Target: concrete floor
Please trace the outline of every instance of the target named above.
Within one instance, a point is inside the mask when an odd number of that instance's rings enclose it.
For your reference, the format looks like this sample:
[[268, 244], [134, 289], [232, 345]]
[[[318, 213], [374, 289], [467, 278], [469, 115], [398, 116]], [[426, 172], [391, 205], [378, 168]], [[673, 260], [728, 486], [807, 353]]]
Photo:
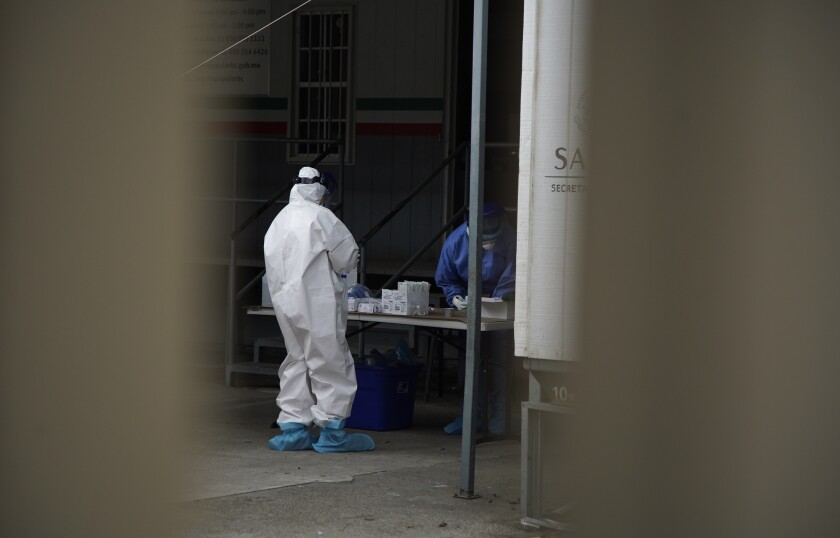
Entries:
[[393, 536], [423, 537], [488, 536], [525, 537], [558, 535], [555, 531], [524, 529], [520, 526], [519, 485], [520, 455], [518, 439], [482, 442], [477, 445], [475, 490], [481, 498], [467, 501], [453, 497], [459, 490], [460, 456], [460, 436], [447, 436], [440, 428], [457, 415], [459, 407], [455, 396], [426, 403], [416, 401], [414, 428], [388, 432], [370, 432], [378, 447], [372, 452], [349, 454], [319, 454], [313, 451], [282, 453], [269, 450], [265, 442], [280, 431], [269, 427], [277, 413], [275, 405], [276, 388], [232, 388], [216, 385], [209, 388], [204, 398], [210, 413], [197, 421], [193, 446], [188, 455], [193, 478], [179, 509], [185, 526], [185, 537], [290, 537], [337, 536], [348, 537]]

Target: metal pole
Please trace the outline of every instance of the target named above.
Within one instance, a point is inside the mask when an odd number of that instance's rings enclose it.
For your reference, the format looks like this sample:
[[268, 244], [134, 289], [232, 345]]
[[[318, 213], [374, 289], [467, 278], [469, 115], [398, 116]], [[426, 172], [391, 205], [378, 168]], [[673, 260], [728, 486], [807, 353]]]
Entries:
[[[359, 246], [360, 250], [358, 273], [358, 281], [362, 286], [366, 285], [367, 245], [363, 244]], [[358, 359], [364, 359], [365, 333], [363, 329], [359, 334], [358, 349]], [[362, 323], [361, 327], [364, 328], [366, 324]]]
[[231, 386], [231, 378], [230, 369], [234, 361], [235, 349], [235, 324], [236, 292], [235, 288], [236, 276], [236, 238], [230, 238], [230, 257], [228, 275], [227, 319], [226, 320], [226, 348], [225, 352], [227, 369], [226, 374], [226, 385]]
[[478, 365], [480, 356], [481, 272], [482, 250], [480, 237], [483, 224], [483, 205], [484, 185], [483, 181], [484, 155], [487, 26], [488, 0], [475, 0], [474, 7], [471, 118], [469, 220], [469, 260], [467, 334], [466, 372], [464, 398], [460, 485], [459, 497], [470, 499], [476, 498], [474, 491], [475, 459], [475, 440], [477, 409], [477, 393]]
[[[232, 375], [230, 370], [234, 361], [235, 341], [235, 329], [236, 319], [235, 315], [236, 299], [236, 235], [232, 234], [230, 240], [227, 305], [225, 358], [226, 362], [226, 374], [225, 378], [227, 387], [232, 385]], [[238, 149], [238, 142], [234, 142], [234, 156], [233, 191], [231, 211], [232, 213], [232, 227], [236, 229], [237, 212], [236, 199], [237, 195]]]
[[359, 283], [362, 285], [366, 285], [366, 270], [367, 248], [366, 244], [363, 243], [359, 245], [360, 253], [359, 257], [358, 276]]
[[338, 185], [340, 193], [340, 218], [343, 220], [345, 212], [344, 210], [345, 192], [344, 176], [345, 168], [345, 155], [344, 140], [342, 139], [338, 146], [339, 160], [338, 181]]
[[469, 192], [470, 174], [471, 152], [469, 146], [466, 151], [464, 166], [463, 194], [464, 205], [469, 205]]
[[359, 332], [358, 350], [357, 354], [359, 360], [364, 360], [365, 356], [365, 331], [367, 328], [365, 323], [361, 323], [361, 329]]

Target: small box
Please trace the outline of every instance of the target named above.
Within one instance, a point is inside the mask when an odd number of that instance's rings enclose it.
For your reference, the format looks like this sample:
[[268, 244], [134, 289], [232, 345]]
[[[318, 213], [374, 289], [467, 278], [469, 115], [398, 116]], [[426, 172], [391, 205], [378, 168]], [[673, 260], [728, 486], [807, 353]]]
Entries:
[[405, 292], [394, 290], [386, 290], [382, 290], [382, 309], [383, 313], [395, 315], [406, 315], [407, 311], [407, 298]]
[[418, 306], [422, 309], [423, 314], [427, 313], [428, 307], [429, 296], [428, 292], [421, 292], [390, 290], [382, 290], [382, 312], [394, 315], [412, 315]]
[[381, 303], [380, 299], [369, 297], [358, 298], [352, 297], [348, 297], [348, 312], [371, 313], [376, 313], [382, 311]]
[[413, 424], [413, 417], [416, 385], [420, 366], [398, 366], [394, 367], [356, 364], [355, 368], [358, 388], [350, 415], [346, 422], [347, 427], [359, 429], [382, 431], [410, 428]]
[[481, 317], [484, 318], [500, 319], [505, 320], [514, 320], [514, 303], [512, 302], [504, 301], [499, 298], [490, 298], [482, 297], [481, 313]]
[[365, 302], [358, 303], [358, 312], [363, 313], [378, 313], [382, 311], [381, 303], [375, 299], [368, 298], [367, 300], [360, 300]]

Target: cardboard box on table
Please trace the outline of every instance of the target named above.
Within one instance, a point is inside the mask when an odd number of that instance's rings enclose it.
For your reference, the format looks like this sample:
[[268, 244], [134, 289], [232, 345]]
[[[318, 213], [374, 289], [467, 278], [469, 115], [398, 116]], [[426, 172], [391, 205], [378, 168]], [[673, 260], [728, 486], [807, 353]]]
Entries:
[[398, 315], [411, 315], [415, 314], [418, 307], [424, 315], [428, 312], [429, 291], [424, 292], [389, 290], [382, 290], [382, 312], [387, 314]]

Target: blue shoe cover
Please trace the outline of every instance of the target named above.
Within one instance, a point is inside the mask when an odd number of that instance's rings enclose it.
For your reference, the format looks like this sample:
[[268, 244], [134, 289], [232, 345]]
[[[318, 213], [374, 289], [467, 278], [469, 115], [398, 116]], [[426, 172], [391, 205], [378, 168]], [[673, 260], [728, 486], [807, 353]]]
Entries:
[[458, 435], [462, 433], [463, 423], [462, 416], [458, 416], [454, 421], [444, 427], [444, 432], [450, 435]]
[[[463, 426], [463, 417], [459, 415], [454, 421], [444, 427], [444, 432], [450, 435], [458, 435], [462, 434]], [[482, 428], [482, 419], [479, 415], [476, 429], [479, 430]]]
[[269, 449], [280, 451], [288, 451], [311, 450], [313, 447], [313, 440], [308, 430], [303, 424], [297, 423], [278, 423], [283, 432], [282, 434], [276, 436], [268, 441]]
[[321, 428], [320, 438], [311, 447], [319, 453], [352, 452], [369, 451], [374, 449], [374, 441], [367, 435], [359, 433], [348, 434], [344, 430], [344, 420], [332, 420], [325, 423]]
[[497, 435], [502, 435], [506, 433], [505, 417], [495, 417], [491, 419], [488, 424], [488, 430], [490, 434]]

